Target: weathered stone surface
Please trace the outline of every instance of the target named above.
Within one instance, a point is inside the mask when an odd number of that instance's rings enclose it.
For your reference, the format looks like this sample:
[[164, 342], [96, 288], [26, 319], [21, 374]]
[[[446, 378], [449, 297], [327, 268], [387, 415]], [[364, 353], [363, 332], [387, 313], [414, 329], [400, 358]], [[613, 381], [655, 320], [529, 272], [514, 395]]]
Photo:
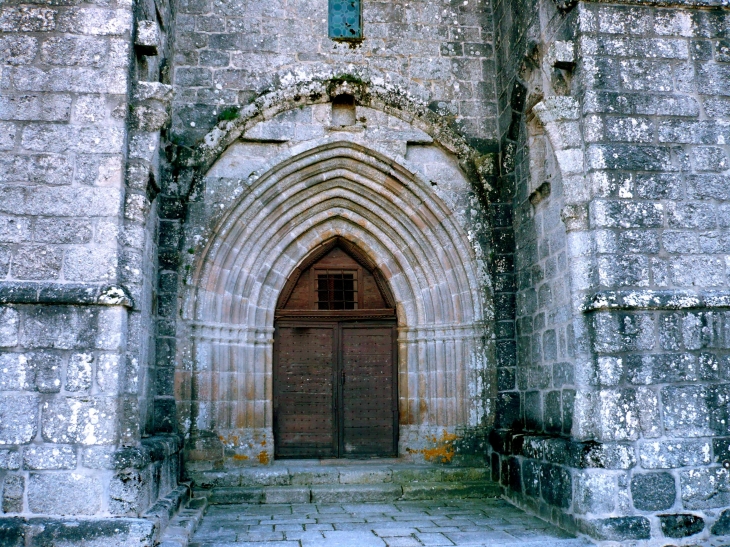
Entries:
[[5, 513], [23, 513], [23, 500], [25, 489], [25, 476], [17, 474], [7, 474], [2, 483], [2, 511]]
[[92, 387], [93, 369], [93, 364], [94, 358], [92, 354], [73, 354], [69, 359], [66, 371], [66, 377], [65, 390], [71, 392], [87, 391]]
[[730, 504], [730, 480], [729, 471], [721, 467], [705, 467], [680, 472], [681, 496], [683, 505], [686, 509], [695, 510], [723, 507]]
[[45, 441], [53, 443], [76, 443], [86, 445], [100, 445], [113, 443], [117, 437], [117, 418], [115, 414], [116, 403], [114, 399], [98, 397], [64, 397], [45, 402], [42, 408], [42, 434]]
[[102, 483], [98, 477], [85, 475], [80, 473], [30, 473], [27, 497], [29, 510], [34, 513], [61, 515], [92, 515], [97, 513], [101, 507], [103, 491]]
[[603, 540], [613, 541], [636, 540], [645, 540], [651, 538], [651, 528], [649, 520], [644, 517], [620, 517], [616, 518], [611, 518], [590, 520], [585, 523], [586, 532], [595, 538]]
[[0, 398], [0, 445], [26, 444], [35, 438], [37, 433], [40, 401], [37, 395], [3, 394]]
[[714, 524], [711, 529], [711, 533], [714, 535], [721, 536], [730, 534], [730, 509], [729, 509], [722, 512], [719, 517]]
[[0, 470], [16, 470], [20, 468], [21, 462], [20, 452], [16, 450], [12, 450], [2, 449], [0, 452]]
[[704, 531], [705, 523], [703, 518], [692, 514], [675, 514], [671, 515], [659, 515], [662, 532], [666, 537], [675, 538], [682, 538], [697, 534]]
[[676, 500], [677, 494], [676, 486], [674, 477], [668, 473], [649, 473], [647, 474], [635, 474], [631, 481], [631, 490], [634, 507], [640, 510], [649, 511], [665, 510], [671, 508], [674, 504]]
[[711, 445], [705, 441], [678, 440], [674, 441], [656, 441], [643, 443], [639, 449], [639, 457], [641, 466], [646, 469], [662, 469], [706, 465], [711, 463]]
[[574, 505], [576, 513], [580, 514], [591, 513], [610, 513], [614, 511], [618, 492], [618, 478], [615, 474], [611, 473], [591, 471], [586, 471], [576, 475], [575, 486], [575, 494]]
[[18, 342], [19, 318], [18, 311], [12, 307], [2, 306], [0, 309], [0, 347], [14, 347]]
[[30, 446], [24, 449], [23, 454], [23, 468], [31, 470], [67, 469], [75, 469], [77, 461], [75, 449], [73, 447], [59, 445], [61, 446]]

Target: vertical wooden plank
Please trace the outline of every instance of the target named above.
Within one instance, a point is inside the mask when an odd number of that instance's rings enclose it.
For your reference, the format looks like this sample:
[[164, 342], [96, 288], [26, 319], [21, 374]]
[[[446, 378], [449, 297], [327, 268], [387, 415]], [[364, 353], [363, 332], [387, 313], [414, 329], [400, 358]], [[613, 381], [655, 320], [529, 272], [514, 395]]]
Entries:
[[305, 326], [278, 325], [275, 334], [277, 351], [274, 367], [274, 401], [275, 456], [280, 458], [293, 457], [337, 457], [337, 440], [333, 401], [335, 364], [336, 324], [316, 324]]
[[343, 324], [341, 333], [342, 387], [342, 422], [343, 440], [342, 444], [343, 456], [377, 456], [384, 457], [396, 455], [397, 449], [396, 437], [397, 415], [395, 396], [395, 387], [396, 375], [394, 353], [394, 329], [391, 325]]

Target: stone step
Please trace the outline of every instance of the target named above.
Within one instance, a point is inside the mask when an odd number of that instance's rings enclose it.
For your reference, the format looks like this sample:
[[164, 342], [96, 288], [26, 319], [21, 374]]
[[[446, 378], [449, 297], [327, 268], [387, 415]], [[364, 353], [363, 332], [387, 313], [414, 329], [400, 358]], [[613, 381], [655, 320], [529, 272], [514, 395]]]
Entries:
[[489, 470], [484, 467], [433, 466], [409, 464], [375, 464], [325, 465], [306, 465], [295, 463], [280, 463], [267, 467], [238, 469], [221, 472], [196, 472], [191, 478], [196, 489], [230, 488], [239, 487], [290, 486], [345, 484], [407, 484], [424, 482], [428, 483], [478, 481], [489, 480]]
[[195, 496], [207, 498], [208, 503], [212, 505], [251, 504], [351, 503], [386, 502], [413, 500], [440, 499], [491, 498], [501, 496], [501, 489], [497, 484], [484, 480], [478, 481], [443, 481], [437, 482], [427, 481], [402, 484], [398, 482], [384, 482], [372, 484], [344, 484], [340, 483], [297, 485], [233, 487], [217, 487], [210, 489], [195, 489]]

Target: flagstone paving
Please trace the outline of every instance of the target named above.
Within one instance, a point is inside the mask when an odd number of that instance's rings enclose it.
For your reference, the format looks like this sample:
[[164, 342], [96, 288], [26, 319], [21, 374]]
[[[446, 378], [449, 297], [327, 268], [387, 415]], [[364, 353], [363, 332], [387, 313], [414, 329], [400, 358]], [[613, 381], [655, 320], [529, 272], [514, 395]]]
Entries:
[[382, 503], [227, 505], [210, 506], [189, 547], [436, 547], [447, 546], [586, 547], [592, 545], [518, 509], [500, 498], [483, 500], [413, 501]]

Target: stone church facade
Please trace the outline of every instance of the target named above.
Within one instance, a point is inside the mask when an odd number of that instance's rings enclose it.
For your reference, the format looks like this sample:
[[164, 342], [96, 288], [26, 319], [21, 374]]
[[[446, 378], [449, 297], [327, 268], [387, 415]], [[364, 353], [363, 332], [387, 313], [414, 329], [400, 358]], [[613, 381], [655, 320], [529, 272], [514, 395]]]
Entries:
[[[243, 466], [266, 466], [283, 454], [278, 365], [285, 361], [279, 334], [286, 319], [293, 330], [357, 319], [393, 329], [393, 455], [415, 462], [479, 461], [511, 502], [593, 540], [641, 545], [696, 545], [730, 534], [730, 11], [726, 0], [433, 0], [340, 2], [321, 0], [7, 0], [0, 10], [0, 545], [73, 545], [80, 533], [110, 545], [153, 545], [188, 497], [190, 479], [225, 481]], [[382, 295], [378, 303], [285, 312], [300, 283], [334, 270], [319, 265], [335, 249], [350, 260], [331, 276], [356, 275], [358, 291]], [[361, 8], [361, 36], [331, 38], [329, 4]], [[332, 455], [355, 451], [345, 431]]]

